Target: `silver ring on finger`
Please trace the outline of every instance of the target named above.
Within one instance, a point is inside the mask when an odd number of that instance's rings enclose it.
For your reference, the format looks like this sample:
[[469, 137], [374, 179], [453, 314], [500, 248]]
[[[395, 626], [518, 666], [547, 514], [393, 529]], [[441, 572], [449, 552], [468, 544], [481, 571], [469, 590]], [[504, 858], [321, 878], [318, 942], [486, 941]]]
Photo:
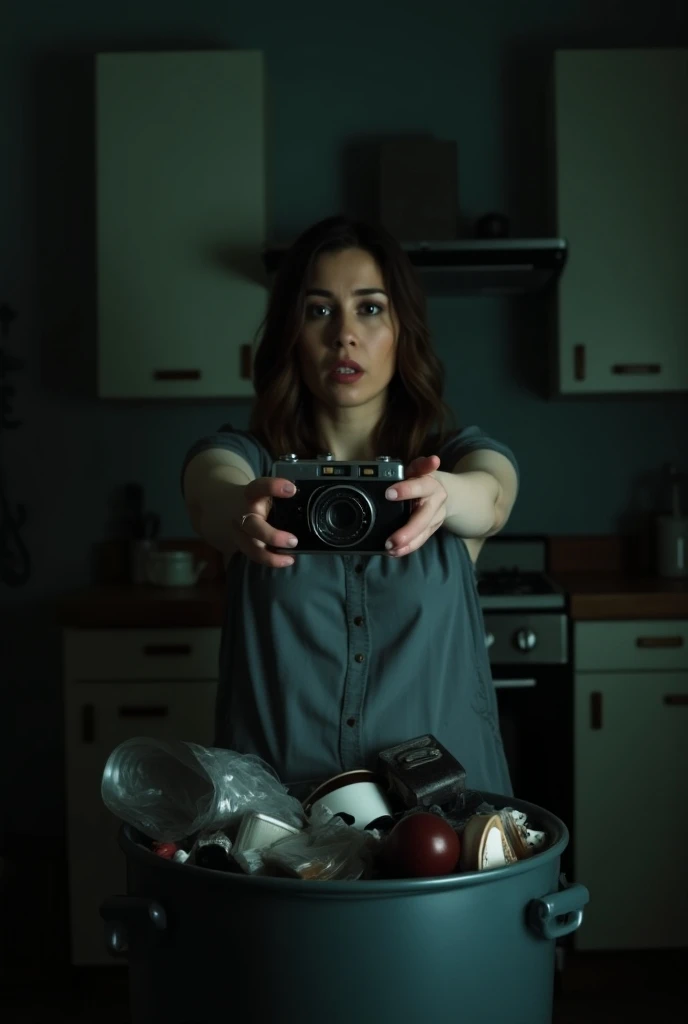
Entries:
[[253, 516], [254, 516], [258, 517], [256, 513], [250, 513], [243, 515], [240, 522], [240, 528], [243, 529], [244, 527], [245, 521], [249, 518]]

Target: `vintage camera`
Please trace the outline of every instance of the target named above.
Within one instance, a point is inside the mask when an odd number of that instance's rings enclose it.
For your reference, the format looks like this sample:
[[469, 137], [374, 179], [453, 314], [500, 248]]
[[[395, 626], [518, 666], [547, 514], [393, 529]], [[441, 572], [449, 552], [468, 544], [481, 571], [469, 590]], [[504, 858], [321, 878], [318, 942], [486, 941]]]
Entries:
[[[300, 541], [295, 553], [356, 552], [369, 554], [384, 553], [386, 539], [407, 522], [411, 513], [411, 501], [389, 501], [384, 494], [393, 483], [404, 479], [404, 464], [385, 455], [369, 461], [336, 461], [328, 454], [312, 460], [299, 460], [296, 455], [285, 455], [274, 463], [271, 475], [291, 480], [298, 490], [292, 498], [274, 498], [268, 520], [275, 528], [292, 533]], [[286, 552], [294, 553], [292, 549], [282, 549]]]

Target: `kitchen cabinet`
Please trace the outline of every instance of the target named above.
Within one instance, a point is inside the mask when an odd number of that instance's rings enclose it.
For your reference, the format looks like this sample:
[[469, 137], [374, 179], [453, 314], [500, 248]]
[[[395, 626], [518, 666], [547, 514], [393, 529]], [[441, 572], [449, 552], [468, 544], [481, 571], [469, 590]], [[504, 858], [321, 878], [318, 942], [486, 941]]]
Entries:
[[180, 739], [212, 746], [220, 630], [214, 629], [169, 630], [111, 630], [67, 630], [64, 637], [64, 683], [67, 820], [71, 957], [73, 965], [106, 965], [114, 962], [105, 949], [103, 924], [98, 911], [103, 899], [126, 891], [125, 862], [116, 840], [121, 823], [103, 804], [100, 791], [103, 768], [114, 747], [133, 736]]
[[688, 840], [688, 810], [685, 799], [688, 740], [688, 621], [655, 621], [578, 623], [575, 627], [575, 799], [574, 844], [576, 877], [590, 889], [591, 897], [584, 924], [575, 941], [579, 950], [658, 949], [688, 945], [688, 901], [683, 856]]
[[98, 396], [116, 399], [251, 397], [251, 344], [265, 312], [266, 282], [259, 255], [266, 235], [266, 189], [263, 55], [259, 52], [102, 53], [96, 57], [95, 76], [98, 331]]
[[637, 392], [688, 391], [688, 248], [685, 243], [688, 219], [688, 49], [557, 51], [554, 63], [554, 104], [558, 233], [569, 242], [569, 259], [558, 289], [558, 368], [556, 386], [561, 395]]

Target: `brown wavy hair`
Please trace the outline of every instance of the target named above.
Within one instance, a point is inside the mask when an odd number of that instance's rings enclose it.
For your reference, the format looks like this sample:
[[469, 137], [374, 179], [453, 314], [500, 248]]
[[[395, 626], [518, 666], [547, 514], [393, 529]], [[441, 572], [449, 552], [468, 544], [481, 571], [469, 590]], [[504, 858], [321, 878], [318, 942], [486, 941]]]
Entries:
[[434, 454], [444, 438], [451, 414], [443, 399], [443, 368], [432, 346], [427, 320], [425, 295], [412, 264], [403, 249], [384, 228], [333, 216], [308, 228], [288, 250], [276, 274], [252, 369], [255, 394], [250, 421], [250, 431], [259, 438], [274, 458], [291, 451], [302, 458], [314, 458], [320, 451], [314, 418], [312, 396], [301, 376], [296, 348], [304, 323], [306, 289], [316, 261], [322, 254], [357, 248], [369, 252], [379, 265], [398, 325], [396, 370], [388, 388], [386, 407], [372, 438], [373, 450], [408, 462], [422, 454]]

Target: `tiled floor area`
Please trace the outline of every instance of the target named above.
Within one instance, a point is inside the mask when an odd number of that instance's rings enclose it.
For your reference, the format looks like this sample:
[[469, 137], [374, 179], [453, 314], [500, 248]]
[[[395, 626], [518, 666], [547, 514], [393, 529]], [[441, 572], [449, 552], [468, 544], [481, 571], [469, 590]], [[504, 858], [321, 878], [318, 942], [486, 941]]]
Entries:
[[[632, 1024], [637, 1021], [646, 1024], [674, 1024], [685, 1018], [687, 959], [684, 953], [647, 955], [637, 954], [569, 957], [558, 987], [553, 1024]], [[4, 1024], [129, 1024], [125, 972], [116, 969], [75, 972], [69, 984], [53, 982], [13, 984], [6, 978], [0, 998], [0, 1018]], [[532, 1024], [514, 1014], [507, 1023], [495, 1020], [495, 1024]], [[241, 1017], [228, 1013], [226, 1024], [240, 1024]], [[452, 1017], [451, 1024], [472, 1024], [467, 1020]], [[380, 1024], [388, 1024], [384, 1014], [380, 1018]], [[352, 1024], [356, 1024], [356, 1015], [352, 1010]], [[443, 1020], [430, 1024], [446, 1024]]]

